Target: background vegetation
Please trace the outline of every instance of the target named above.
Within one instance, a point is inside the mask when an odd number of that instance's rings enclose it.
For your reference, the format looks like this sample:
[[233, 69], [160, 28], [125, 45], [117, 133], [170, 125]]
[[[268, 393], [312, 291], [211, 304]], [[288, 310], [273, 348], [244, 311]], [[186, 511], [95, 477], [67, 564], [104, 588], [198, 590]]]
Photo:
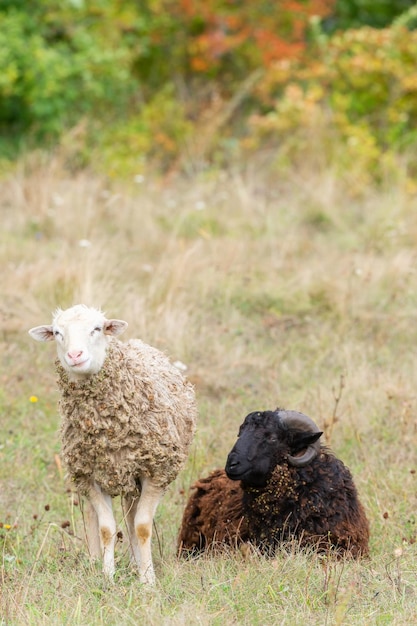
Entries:
[[[404, 0], [316, 0], [267, 2], [131, 0], [0, 1], [0, 266], [0, 626], [160, 624], [245, 625], [408, 625], [414, 623], [417, 585], [416, 528], [417, 362], [413, 346], [416, 322], [416, 113], [417, 4]], [[142, 589], [129, 565], [124, 541], [118, 543], [116, 584], [109, 586], [88, 559], [81, 539], [83, 532], [81, 504], [68, 485], [61, 465], [53, 346], [32, 343], [26, 329], [49, 320], [53, 309], [80, 302], [89, 303], [129, 322], [128, 336], [138, 336], [184, 363], [198, 394], [199, 427], [187, 467], [166, 495], [158, 511], [154, 547], [158, 584], [153, 592]], [[371, 523], [371, 557], [361, 563], [333, 562], [289, 545], [270, 560], [238, 553], [181, 562], [175, 556], [177, 532], [190, 485], [198, 477], [222, 465], [247, 412], [279, 406], [305, 411], [324, 429], [326, 441], [352, 470]]]
[[415, 77], [417, 7], [411, 0], [280, 0], [272, 4], [268, 1], [194, 0], [102, 0], [93, 3], [82, 0], [44, 0], [34, 3], [0, 0], [0, 165], [7, 170], [16, 156], [32, 147], [64, 148], [68, 164], [75, 169], [88, 165], [113, 177], [141, 175], [150, 171], [193, 172], [251, 157], [258, 149], [285, 147], [291, 158], [303, 156], [309, 127], [322, 127], [325, 158], [331, 163], [336, 159], [330, 147], [336, 134], [348, 143], [348, 149], [338, 165], [343, 169], [357, 163], [378, 180], [377, 162], [383, 161], [390, 171], [396, 172], [398, 154], [406, 156], [410, 169], [415, 170], [415, 151], [409, 149], [415, 140], [417, 89]]

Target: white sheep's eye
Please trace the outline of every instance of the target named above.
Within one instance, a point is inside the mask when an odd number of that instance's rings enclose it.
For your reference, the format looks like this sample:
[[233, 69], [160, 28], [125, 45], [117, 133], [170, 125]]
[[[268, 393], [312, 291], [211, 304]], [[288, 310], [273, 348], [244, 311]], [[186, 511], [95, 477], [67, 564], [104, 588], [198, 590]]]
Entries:
[[60, 331], [56, 330], [54, 332], [54, 336], [57, 337], [55, 338], [62, 337], [62, 333], [61, 335]]
[[97, 332], [101, 332], [102, 330], [103, 329], [99, 326], [95, 327], [91, 333], [91, 335], [92, 335]]

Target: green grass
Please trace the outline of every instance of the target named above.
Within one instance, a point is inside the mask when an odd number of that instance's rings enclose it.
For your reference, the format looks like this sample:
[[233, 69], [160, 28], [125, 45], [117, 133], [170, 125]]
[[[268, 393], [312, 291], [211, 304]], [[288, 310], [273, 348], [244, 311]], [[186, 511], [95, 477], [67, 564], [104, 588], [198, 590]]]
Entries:
[[[417, 578], [416, 404], [417, 358], [415, 349], [417, 288], [415, 268], [417, 229], [416, 201], [399, 185], [353, 197], [342, 183], [325, 172], [287, 178], [253, 167], [245, 173], [220, 173], [193, 179], [117, 186], [84, 172], [70, 177], [56, 158], [38, 163], [25, 164], [1, 182], [0, 309], [0, 626], [156, 624], [246, 625], [409, 625], [415, 621]], [[52, 310], [79, 302], [102, 307], [109, 315], [129, 321], [128, 337], [138, 336], [187, 364], [187, 374], [196, 387], [200, 422], [187, 466], [168, 491], [158, 510], [153, 547], [158, 582], [155, 590], [143, 590], [130, 566], [124, 541], [117, 545], [117, 576], [113, 586], [103, 579], [99, 567], [89, 562], [82, 540], [81, 504], [66, 482], [59, 458], [59, 424], [52, 346], [33, 343], [26, 329], [50, 320]], [[223, 465], [246, 413], [278, 406], [302, 410], [318, 422], [334, 451], [351, 468], [371, 523], [371, 558], [358, 563], [327, 560], [292, 546], [271, 560], [238, 552], [183, 562], [176, 558], [176, 537], [189, 487], [197, 477]], [[121, 509], [116, 502], [117, 517], [123, 531]]]

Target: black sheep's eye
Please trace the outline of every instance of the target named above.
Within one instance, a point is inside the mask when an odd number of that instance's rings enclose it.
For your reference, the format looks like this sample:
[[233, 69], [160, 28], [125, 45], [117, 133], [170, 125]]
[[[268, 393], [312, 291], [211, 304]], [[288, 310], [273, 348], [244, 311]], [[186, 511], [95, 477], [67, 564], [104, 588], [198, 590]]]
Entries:
[[101, 332], [102, 328], [98, 326], [96, 327], [95, 327], [91, 333], [92, 334], [96, 332]]

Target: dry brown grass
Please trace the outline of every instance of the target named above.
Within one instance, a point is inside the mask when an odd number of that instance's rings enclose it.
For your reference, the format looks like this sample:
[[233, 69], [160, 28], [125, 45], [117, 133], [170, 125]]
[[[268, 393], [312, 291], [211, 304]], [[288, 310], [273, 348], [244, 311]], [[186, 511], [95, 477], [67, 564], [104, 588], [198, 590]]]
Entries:
[[[85, 171], [71, 176], [57, 159], [37, 159], [25, 162], [1, 184], [1, 287], [0, 318], [2, 438], [0, 442], [0, 522], [13, 528], [1, 529], [2, 553], [1, 583], [3, 624], [238, 624], [412, 624], [416, 599], [416, 405], [417, 371], [415, 344], [417, 287], [416, 266], [417, 216], [414, 199], [400, 185], [355, 197], [327, 171], [313, 177], [306, 169], [281, 181], [278, 173], [252, 166], [243, 171], [217, 173], [188, 180], [111, 184]], [[52, 346], [32, 345], [26, 329], [49, 320], [52, 310], [78, 302], [100, 306], [110, 315], [129, 321], [128, 336], [138, 336], [187, 364], [189, 376], [197, 390], [200, 413], [199, 429], [187, 469], [170, 489], [159, 510], [155, 551], [159, 581], [156, 592], [144, 595], [128, 568], [124, 549], [119, 549], [120, 578], [111, 592], [88, 562], [78, 537], [81, 517], [73, 495], [66, 493], [60, 463]], [[176, 534], [188, 486], [197, 476], [223, 464], [244, 416], [250, 411], [278, 406], [305, 411], [325, 429], [328, 442], [351, 468], [372, 524], [371, 561], [357, 564], [330, 564], [296, 550], [271, 561], [234, 555], [179, 564], [174, 557]], [[72, 535], [60, 525], [69, 520]]]

